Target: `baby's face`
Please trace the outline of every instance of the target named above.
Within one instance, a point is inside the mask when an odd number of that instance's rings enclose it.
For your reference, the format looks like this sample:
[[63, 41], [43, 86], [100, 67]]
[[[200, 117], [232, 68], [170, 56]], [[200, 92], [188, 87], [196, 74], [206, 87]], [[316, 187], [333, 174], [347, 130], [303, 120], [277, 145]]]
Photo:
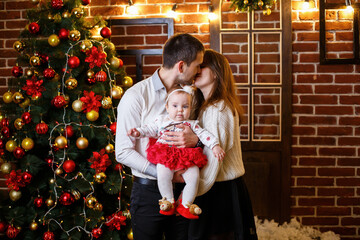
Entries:
[[189, 94], [182, 92], [176, 92], [172, 94], [171, 95], [166, 105], [166, 109], [168, 113], [170, 118], [177, 121], [183, 121], [189, 119], [191, 110], [191, 97]]

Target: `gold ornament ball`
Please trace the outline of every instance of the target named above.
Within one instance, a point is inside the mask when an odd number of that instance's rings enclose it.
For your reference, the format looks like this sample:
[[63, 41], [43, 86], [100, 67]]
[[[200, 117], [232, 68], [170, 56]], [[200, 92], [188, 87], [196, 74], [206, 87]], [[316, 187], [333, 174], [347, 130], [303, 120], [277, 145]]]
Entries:
[[269, 8], [266, 9], [266, 14], [269, 15], [271, 14], [271, 9]]
[[122, 97], [123, 93], [124, 92], [122, 88], [118, 86], [114, 86], [111, 91], [111, 96], [115, 99], [120, 99]]
[[81, 33], [77, 30], [71, 30], [69, 33], [69, 39], [72, 41], [76, 41], [80, 40], [81, 36]]
[[125, 76], [123, 80], [123, 82], [122, 82], [125, 87], [131, 87], [133, 85], [133, 81], [131, 77], [127, 76]]
[[96, 121], [99, 117], [99, 113], [97, 111], [93, 110], [90, 110], [92, 111], [86, 113], [86, 118], [90, 121]]
[[109, 62], [110, 62], [110, 67], [115, 70], [116, 69], [120, 67], [120, 59], [116, 57], [112, 57]]
[[106, 109], [110, 109], [112, 106], [112, 101], [110, 97], [104, 97], [101, 102], [103, 108]]
[[9, 174], [11, 172], [12, 168], [11, 164], [7, 162], [2, 164], [1, 165], [1, 172], [4, 174]]
[[32, 69], [28, 69], [25, 71], [25, 75], [30, 78], [31, 77], [34, 75], [34, 71]]
[[80, 51], [85, 52], [93, 47], [93, 45], [91, 41], [89, 40], [85, 40], [81, 42], [79, 46], [80, 47]]
[[9, 194], [9, 196], [12, 201], [16, 201], [20, 199], [22, 194], [21, 195], [21, 191], [19, 191], [11, 190]]
[[62, 13], [62, 17], [65, 18], [69, 18], [70, 17], [70, 13], [67, 11], [65, 11]]
[[94, 175], [95, 182], [99, 183], [100, 184], [105, 182], [107, 176], [106, 175], [104, 172], [100, 172]]
[[262, 7], [264, 3], [260, 0], [258, 3], [258, 6], [261, 7]]
[[36, 231], [38, 228], [38, 222], [37, 224], [34, 220], [32, 223], [30, 223], [29, 227], [31, 231]]
[[50, 198], [46, 200], [45, 203], [47, 206], [47, 207], [51, 207], [54, 206], [55, 203], [53, 199]]
[[81, 197], [81, 195], [79, 191], [72, 189], [71, 192], [72, 195], [74, 196], [75, 200], [79, 200]]
[[28, 138], [23, 139], [21, 144], [22, 148], [23, 148], [28, 151], [29, 150], [31, 150], [34, 146], [34, 141], [30, 138], [26, 137]]
[[75, 100], [74, 102], [73, 100], [72, 107], [75, 112], [80, 112], [82, 111], [83, 103], [81, 100]]
[[131, 228], [127, 234], [127, 238], [130, 240], [133, 240], [133, 232]]
[[24, 44], [20, 41], [15, 41], [13, 45], [13, 47], [16, 51], [21, 52], [24, 48]]
[[89, 78], [93, 78], [95, 76], [95, 72], [94, 71], [90, 69], [90, 70], [87, 71], [87, 77]]
[[12, 101], [17, 104], [22, 103], [25, 99], [22, 93], [18, 92], [15, 92], [12, 96]]
[[17, 130], [21, 130], [24, 125], [24, 123], [22, 119], [21, 118], [17, 118], [14, 122], [14, 126]]
[[47, 18], [48, 20], [53, 21], [54, 20], [54, 16], [50, 13], [49, 13]]
[[81, 18], [82, 17], [84, 13], [82, 9], [80, 8], [75, 8], [72, 10], [72, 14], [76, 16], [77, 18]]
[[49, 36], [48, 41], [48, 42], [50, 46], [55, 47], [59, 45], [60, 43], [60, 38], [57, 36], [59, 35], [53, 34]]
[[55, 142], [55, 146], [61, 149], [65, 148], [67, 144], [67, 140], [66, 137], [65, 137], [61, 135], [61, 136], [56, 137]]
[[109, 41], [108, 40], [107, 47], [109, 51], [114, 51], [115, 50], [115, 46], [114, 43], [113, 43]]
[[37, 5], [40, 1], [41, 0], [30, 0], [30, 1], [33, 5]]
[[54, 18], [54, 22], [57, 23], [61, 22], [62, 18], [60, 14], [58, 13], [59, 14], [55, 14]]
[[6, 150], [10, 152], [13, 152], [17, 146], [16, 142], [13, 140], [9, 140], [8, 142], [7, 140], [6, 146]]
[[102, 211], [103, 209], [103, 207], [101, 203], [96, 203], [93, 209], [93, 210], [98, 211]]
[[57, 168], [55, 171], [56, 176], [57, 175], [61, 175], [63, 172], [64, 171], [60, 168]]
[[79, 137], [76, 141], [76, 146], [80, 149], [82, 150], [87, 148], [89, 144], [88, 140], [86, 139], [88, 138], [83, 137]]
[[3, 94], [3, 101], [6, 103], [11, 103], [12, 102], [12, 98], [13, 94], [9, 91]]
[[114, 145], [113, 144], [109, 144], [105, 147], [105, 151], [108, 153], [110, 153], [114, 152]]
[[18, 105], [22, 108], [25, 108], [29, 106], [30, 104], [30, 99], [31, 98], [25, 97], [24, 101]]
[[248, 4], [248, 0], [244, 0], [244, 2], [243, 2], [245, 5]]
[[70, 78], [65, 81], [65, 85], [67, 89], [71, 90], [75, 89], [78, 85], [78, 83], [76, 79], [74, 78]]
[[32, 56], [31, 58], [30, 56], [30, 61], [29, 61], [31, 66], [38, 66], [42, 63], [41, 62], [40, 58], [36, 56]]
[[4, 118], [5, 117], [1, 111], [0, 113], [0, 120], [1, 122]]
[[94, 208], [97, 202], [97, 199], [95, 197], [91, 196], [90, 196], [86, 198], [85, 203], [87, 207], [92, 209], [93, 208]]

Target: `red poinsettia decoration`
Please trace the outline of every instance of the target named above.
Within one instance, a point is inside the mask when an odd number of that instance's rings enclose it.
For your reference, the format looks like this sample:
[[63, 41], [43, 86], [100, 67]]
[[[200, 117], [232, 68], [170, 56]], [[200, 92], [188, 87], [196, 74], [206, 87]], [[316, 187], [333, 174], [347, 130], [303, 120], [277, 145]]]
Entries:
[[98, 95], [94, 95], [96, 94], [92, 91], [88, 92], [89, 91], [84, 90], [84, 96], [79, 99], [83, 102], [83, 108], [84, 112], [89, 112], [92, 110], [99, 111], [99, 107], [101, 107], [101, 103], [100, 101], [102, 98], [102, 96]]
[[106, 57], [107, 57], [106, 53], [104, 53], [101, 46], [98, 47], [98, 48], [95, 46], [94, 45], [91, 49], [86, 52], [87, 56], [85, 60], [85, 62], [88, 62], [90, 68], [94, 68], [95, 66], [100, 67], [101, 67], [101, 65], [106, 63]]
[[87, 160], [93, 164], [90, 167], [96, 170], [96, 172], [105, 172], [107, 167], [111, 165], [112, 162], [111, 161], [109, 158], [108, 154], [105, 153], [105, 149], [101, 149], [100, 152], [93, 152], [93, 157]]
[[6, 181], [7, 187], [8, 185], [9, 190], [14, 190], [18, 191], [20, 187], [24, 187], [25, 185], [25, 181], [23, 181], [21, 170], [16, 170], [18, 171], [12, 170], [9, 174], [5, 176], [7, 180]]
[[43, 84], [43, 80], [38, 80], [36, 76], [34, 74], [31, 79], [27, 79], [26, 82], [26, 86], [25, 84], [22, 88], [22, 90], [26, 91], [26, 94], [33, 97], [40, 97], [42, 96], [42, 92], [46, 90], [45, 89], [42, 85]]
[[106, 227], [107, 225], [111, 231], [115, 229], [120, 230], [122, 224], [124, 227], [126, 224], [126, 217], [122, 215], [122, 211], [119, 211], [107, 217], [107, 221], [105, 223]]

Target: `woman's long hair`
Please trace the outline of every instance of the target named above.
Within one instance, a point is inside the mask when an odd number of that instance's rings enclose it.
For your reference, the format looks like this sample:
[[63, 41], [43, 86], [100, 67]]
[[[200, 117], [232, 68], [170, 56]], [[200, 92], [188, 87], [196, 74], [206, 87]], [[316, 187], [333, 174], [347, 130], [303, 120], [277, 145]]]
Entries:
[[202, 67], [209, 67], [215, 76], [214, 86], [211, 93], [209, 98], [205, 101], [203, 96], [200, 90], [198, 89], [195, 94], [196, 103], [195, 107], [196, 111], [195, 113], [196, 117], [199, 117], [204, 109], [205, 109], [209, 106], [218, 102], [223, 99], [226, 105], [232, 110], [234, 116], [236, 111], [241, 118], [243, 110], [240, 104], [240, 101], [236, 95], [235, 88], [235, 83], [234, 79], [228, 60], [221, 54], [213, 50], [209, 49], [205, 51]]

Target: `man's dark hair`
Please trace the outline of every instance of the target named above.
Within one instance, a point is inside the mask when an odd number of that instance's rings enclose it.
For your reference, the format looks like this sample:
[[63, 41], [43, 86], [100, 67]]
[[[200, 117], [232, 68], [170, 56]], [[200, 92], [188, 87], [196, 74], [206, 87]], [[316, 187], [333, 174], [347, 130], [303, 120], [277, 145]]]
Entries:
[[184, 61], [188, 66], [196, 59], [198, 52], [204, 52], [204, 47], [202, 43], [198, 39], [194, 37], [189, 34], [176, 34], [167, 40], [163, 48], [163, 67], [168, 69], [173, 67], [176, 63], [180, 61]]

